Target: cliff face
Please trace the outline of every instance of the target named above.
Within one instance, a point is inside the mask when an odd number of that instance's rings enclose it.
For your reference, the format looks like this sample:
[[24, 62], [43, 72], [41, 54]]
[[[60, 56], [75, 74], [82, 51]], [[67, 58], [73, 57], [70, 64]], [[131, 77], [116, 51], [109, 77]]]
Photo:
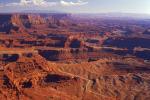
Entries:
[[10, 31], [13, 27], [11, 20], [12, 15], [1, 15], [0, 18], [0, 32], [4, 32], [9, 33]]
[[8, 34], [11, 33], [13, 32], [11, 31], [18, 32], [23, 32], [23, 31], [25, 28], [23, 23], [24, 23], [20, 17], [20, 15], [18, 14], [7, 14], [3, 15], [0, 15], [0, 31]]
[[48, 28], [49, 26], [51, 28], [60, 26], [65, 24], [63, 20], [65, 20], [63, 19], [69, 16], [66, 14], [55, 14], [57, 15], [53, 14], [48, 15], [40, 14], [3, 14], [1, 15], [0, 16], [0, 32], [3, 32], [9, 34], [7, 33], [12, 33], [12, 31], [15, 32], [13, 31], [17, 32], [21, 32], [20, 33], [33, 27], [35, 28], [41, 25], [42, 26], [44, 26], [44, 28]]
[[[79, 98], [77, 97], [81, 97], [82, 93], [81, 88], [81, 81], [80, 79], [75, 77], [71, 77], [70, 75], [64, 75], [57, 70], [57, 65], [53, 64], [54, 63], [49, 63], [39, 55], [34, 55], [31, 57], [27, 57], [23, 56], [19, 58], [16, 62], [9, 63], [9, 64], [3, 67], [3, 72], [1, 69], [0, 74], [1, 79], [0, 82], [0, 91], [2, 91], [0, 94], [0, 99], [7, 100], [7, 99], [16, 100], [27, 100], [32, 98], [32, 100], [44, 100], [48, 98], [59, 99], [61, 99], [63, 95], [63, 99], [68, 100], [75, 100]], [[5, 96], [6, 94], [6, 98]]]
[[[0, 69], [0, 99], [5, 100], [11, 99], [12, 100], [29, 100], [27, 99], [36, 100], [43, 100], [47, 99], [58, 100], [90, 100], [94, 98], [94, 100], [137, 100], [135, 99], [144, 100], [149, 100], [150, 90], [149, 92], [150, 85], [149, 83], [150, 79], [149, 75], [150, 69], [148, 64], [144, 63], [138, 59], [132, 58], [124, 58], [119, 56], [107, 55], [102, 55], [102, 58], [100, 60], [92, 62], [71, 63], [69, 64], [48, 62], [38, 54], [34, 54], [31, 56], [20, 56], [16, 61], [10, 62], [6, 65], [3, 65], [3, 68]], [[136, 67], [135, 65], [136, 62]]]

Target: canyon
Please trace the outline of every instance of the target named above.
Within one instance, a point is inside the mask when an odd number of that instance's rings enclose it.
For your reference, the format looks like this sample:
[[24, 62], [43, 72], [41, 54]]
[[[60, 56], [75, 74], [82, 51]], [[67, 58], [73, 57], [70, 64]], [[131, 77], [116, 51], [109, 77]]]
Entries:
[[3, 100], [93, 100], [150, 100], [150, 30], [150, 21], [146, 21], [141, 19], [129, 19], [128, 21], [123, 19], [114, 19], [110, 18], [106, 19], [100, 18], [83, 18], [80, 16], [72, 14], [60, 13], [51, 13], [47, 14], [41, 13], [12, 13], [8, 14], [0, 14], [0, 85], [0, 99]]

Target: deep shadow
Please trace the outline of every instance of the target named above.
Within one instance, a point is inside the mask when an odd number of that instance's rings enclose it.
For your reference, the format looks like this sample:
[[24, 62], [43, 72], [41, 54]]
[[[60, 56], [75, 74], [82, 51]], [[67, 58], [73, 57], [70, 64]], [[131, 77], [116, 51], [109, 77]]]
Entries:
[[49, 74], [45, 77], [44, 82], [48, 83], [51, 82], [57, 82], [55, 83], [65, 80], [69, 80], [70, 78], [66, 76], [64, 76], [53, 74]]
[[30, 81], [26, 81], [22, 83], [22, 88], [31, 88], [32, 86], [32, 82]]
[[12, 88], [12, 86], [9, 79], [5, 74], [3, 77], [4, 82], [3, 80], [3, 85], [7, 87], [8, 88]]
[[69, 46], [69, 47], [74, 48], [80, 48], [81, 44], [81, 41], [80, 41], [76, 39], [72, 41], [71, 42]]
[[39, 50], [39, 54], [47, 60], [50, 61], [58, 61], [59, 59], [58, 60], [59, 52], [60, 51], [52, 50]]
[[3, 57], [3, 61], [12, 62], [14, 62], [18, 60], [19, 59], [19, 55], [17, 54], [7, 55], [9, 54], [4, 54]]

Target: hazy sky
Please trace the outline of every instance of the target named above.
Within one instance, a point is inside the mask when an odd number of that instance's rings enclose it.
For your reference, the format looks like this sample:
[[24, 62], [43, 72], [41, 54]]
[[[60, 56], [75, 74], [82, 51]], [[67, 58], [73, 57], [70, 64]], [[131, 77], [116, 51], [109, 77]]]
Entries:
[[20, 11], [29, 10], [45, 10], [56, 11], [60, 11], [76, 13], [84, 12], [89, 13], [100, 13], [115, 12], [119, 12], [124, 13], [122, 12], [131, 13], [145, 13], [150, 14], [150, 0], [0, 0], [0, 12]]

